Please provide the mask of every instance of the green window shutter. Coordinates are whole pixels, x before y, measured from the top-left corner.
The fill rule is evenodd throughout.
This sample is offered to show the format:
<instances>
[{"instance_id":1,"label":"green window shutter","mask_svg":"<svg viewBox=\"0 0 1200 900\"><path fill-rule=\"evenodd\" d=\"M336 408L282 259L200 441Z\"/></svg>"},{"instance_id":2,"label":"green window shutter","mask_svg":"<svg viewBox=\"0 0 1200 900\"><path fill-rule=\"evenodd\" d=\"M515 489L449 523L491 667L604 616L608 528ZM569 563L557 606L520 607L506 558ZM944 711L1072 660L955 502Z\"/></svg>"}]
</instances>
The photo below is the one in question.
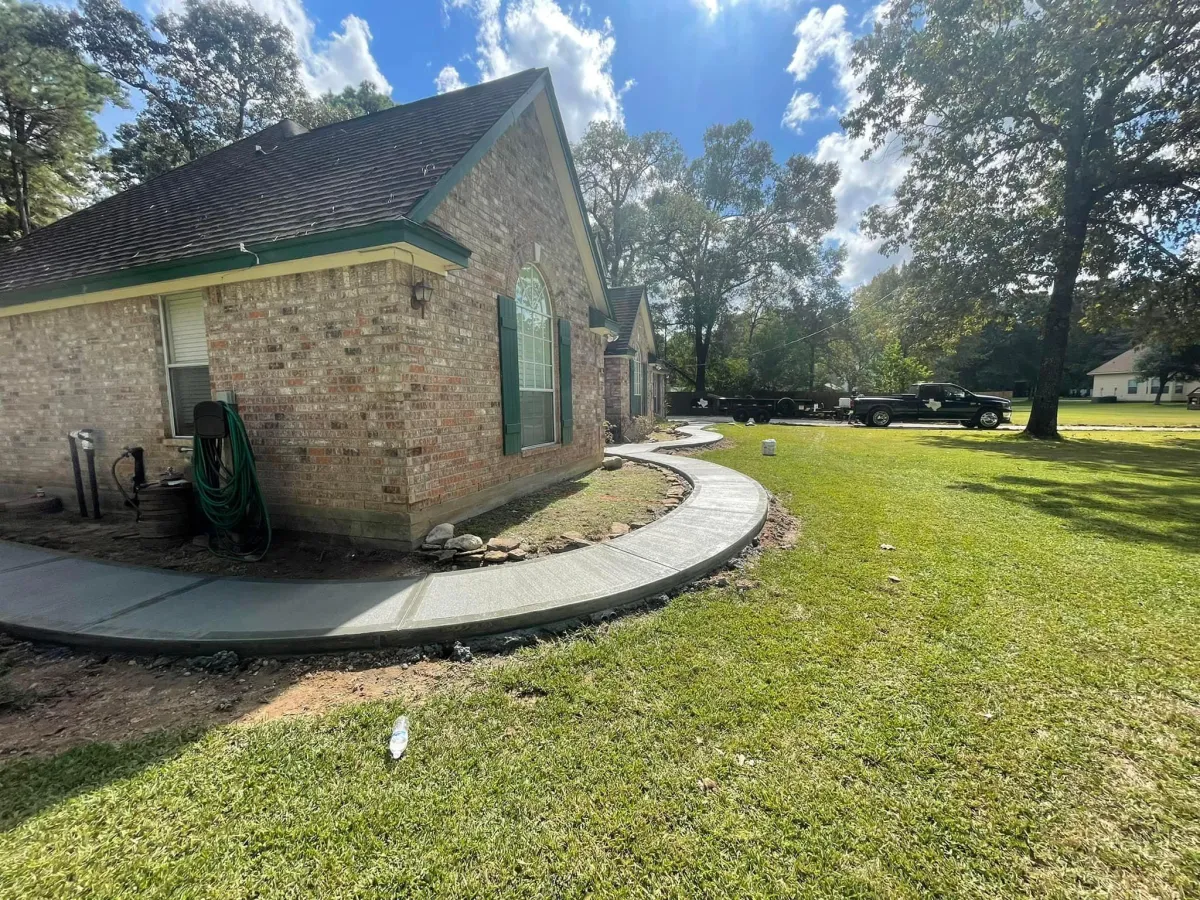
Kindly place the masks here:
<instances>
[{"instance_id":1,"label":"green window shutter","mask_svg":"<svg viewBox=\"0 0 1200 900\"><path fill-rule=\"evenodd\" d=\"M629 412L631 417L637 417L636 405L635 382L635 371L634 373L635 360L631 359L629 361Z\"/></svg>"},{"instance_id":2,"label":"green window shutter","mask_svg":"<svg viewBox=\"0 0 1200 900\"><path fill-rule=\"evenodd\" d=\"M558 339L561 423L561 444L571 444L573 437L573 404L572 381L571 330L570 321L561 317L558 321Z\"/></svg>"},{"instance_id":3,"label":"green window shutter","mask_svg":"<svg viewBox=\"0 0 1200 900\"><path fill-rule=\"evenodd\" d=\"M648 364L642 364L641 368L642 402L642 415L648 414L652 408L651 401Z\"/></svg>"},{"instance_id":4,"label":"green window shutter","mask_svg":"<svg viewBox=\"0 0 1200 900\"><path fill-rule=\"evenodd\" d=\"M503 433L503 450L505 455L520 453L521 445L520 385L519 376L517 316L515 299L498 295L499 343Z\"/></svg>"}]
</instances>

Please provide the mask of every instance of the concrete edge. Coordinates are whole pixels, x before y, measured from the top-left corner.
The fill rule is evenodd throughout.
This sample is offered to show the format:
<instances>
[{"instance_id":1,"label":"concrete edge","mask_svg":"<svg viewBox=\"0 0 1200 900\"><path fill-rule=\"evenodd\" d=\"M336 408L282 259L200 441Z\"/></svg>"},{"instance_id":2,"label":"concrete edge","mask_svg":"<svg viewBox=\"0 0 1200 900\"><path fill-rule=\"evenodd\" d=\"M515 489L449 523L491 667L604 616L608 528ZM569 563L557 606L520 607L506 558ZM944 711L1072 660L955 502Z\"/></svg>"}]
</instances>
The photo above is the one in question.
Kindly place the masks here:
<instances>
[{"instance_id":1,"label":"concrete edge","mask_svg":"<svg viewBox=\"0 0 1200 900\"><path fill-rule=\"evenodd\" d=\"M549 625L600 612L631 607L690 582L734 558L753 542L765 524L769 506L767 491L749 476L741 476L753 484L760 498L753 520L735 540L724 543L698 562L618 592L571 603L527 609L482 620L463 620L409 628L402 625L416 597L405 603L405 612L392 628L346 633L303 633L282 631L272 636L259 632L242 637L217 632L210 636L169 637L164 635L142 636L96 633L92 625L73 631L0 621L1 628L17 637L65 644L91 649L104 649L150 654L208 654L227 649L246 655L283 655L402 647L496 634L520 629ZM690 464L677 462L670 455L654 456L656 450L710 445L723 439L723 435L705 430L705 426L684 426L687 437L675 441L606 448L606 453L671 469L697 488L693 474L685 470ZM645 527L668 524L675 511L687 508L692 494L675 510ZM603 545L621 553L619 538ZM293 583L320 584L321 580L289 580ZM60 559L78 558L65 554L55 554ZM122 564L96 561L114 567ZM537 560L517 565L537 565ZM148 606L165 596L146 602Z\"/></svg>"}]
</instances>

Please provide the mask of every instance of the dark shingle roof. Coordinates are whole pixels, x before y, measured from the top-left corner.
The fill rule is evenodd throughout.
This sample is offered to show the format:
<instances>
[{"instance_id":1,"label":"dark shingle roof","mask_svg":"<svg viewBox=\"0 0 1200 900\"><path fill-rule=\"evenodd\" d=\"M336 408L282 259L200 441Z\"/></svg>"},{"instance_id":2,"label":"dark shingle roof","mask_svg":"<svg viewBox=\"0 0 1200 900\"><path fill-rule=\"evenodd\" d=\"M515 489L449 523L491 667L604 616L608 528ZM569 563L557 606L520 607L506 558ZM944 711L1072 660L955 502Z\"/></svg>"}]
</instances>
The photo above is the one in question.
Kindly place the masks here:
<instances>
[{"instance_id":1,"label":"dark shingle roof","mask_svg":"<svg viewBox=\"0 0 1200 900\"><path fill-rule=\"evenodd\" d=\"M629 348L629 342L635 326L642 298L646 289L644 285L625 287L608 287L608 295L614 318L619 328L619 336L617 340L606 346L606 355L618 355L627 352Z\"/></svg>"},{"instance_id":2,"label":"dark shingle roof","mask_svg":"<svg viewBox=\"0 0 1200 900\"><path fill-rule=\"evenodd\" d=\"M433 188L538 80L545 70L529 70L495 81L309 131L285 120L243 140L98 203L0 249L0 293L70 280L94 278L126 269L180 260L294 237L403 218Z\"/></svg>"}]
</instances>

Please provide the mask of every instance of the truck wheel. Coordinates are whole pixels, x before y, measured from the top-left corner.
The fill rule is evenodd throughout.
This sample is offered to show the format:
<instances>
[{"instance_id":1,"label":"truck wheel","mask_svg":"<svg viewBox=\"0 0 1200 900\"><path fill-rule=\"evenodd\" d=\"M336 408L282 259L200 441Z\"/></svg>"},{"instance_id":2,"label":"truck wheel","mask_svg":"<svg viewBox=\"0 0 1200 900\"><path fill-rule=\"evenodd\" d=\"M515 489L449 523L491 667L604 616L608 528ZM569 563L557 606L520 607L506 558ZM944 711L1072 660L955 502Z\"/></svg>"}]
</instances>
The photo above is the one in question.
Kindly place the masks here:
<instances>
[{"instance_id":1,"label":"truck wheel","mask_svg":"<svg viewBox=\"0 0 1200 900\"><path fill-rule=\"evenodd\" d=\"M743 423L747 422L750 416L749 411L743 407L736 407L733 413L734 422Z\"/></svg>"},{"instance_id":2,"label":"truck wheel","mask_svg":"<svg viewBox=\"0 0 1200 900\"><path fill-rule=\"evenodd\" d=\"M786 418L794 417L797 411L797 406L796 401L788 396L779 400L776 404L776 410L779 416Z\"/></svg>"},{"instance_id":3,"label":"truck wheel","mask_svg":"<svg viewBox=\"0 0 1200 900\"><path fill-rule=\"evenodd\" d=\"M976 420L974 419L970 419L968 420L961 420L959 424L963 427L969 429L973 429L977 427Z\"/></svg>"},{"instance_id":4,"label":"truck wheel","mask_svg":"<svg viewBox=\"0 0 1200 900\"><path fill-rule=\"evenodd\" d=\"M987 430L991 430L997 428L1001 420L1000 414L994 410L986 409L980 412L977 418L978 427Z\"/></svg>"},{"instance_id":5,"label":"truck wheel","mask_svg":"<svg viewBox=\"0 0 1200 900\"><path fill-rule=\"evenodd\" d=\"M767 408L761 408L756 412L755 419L756 423L761 424L768 424L771 419L771 411Z\"/></svg>"},{"instance_id":6,"label":"truck wheel","mask_svg":"<svg viewBox=\"0 0 1200 900\"><path fill-rule=\"evenodd\" d=\"M875 427L886 427L890 425L892 420L892 413L890 409L886 407L876 407L871 409L868 415L868 425Z\"/></svg>"}]
</instances>

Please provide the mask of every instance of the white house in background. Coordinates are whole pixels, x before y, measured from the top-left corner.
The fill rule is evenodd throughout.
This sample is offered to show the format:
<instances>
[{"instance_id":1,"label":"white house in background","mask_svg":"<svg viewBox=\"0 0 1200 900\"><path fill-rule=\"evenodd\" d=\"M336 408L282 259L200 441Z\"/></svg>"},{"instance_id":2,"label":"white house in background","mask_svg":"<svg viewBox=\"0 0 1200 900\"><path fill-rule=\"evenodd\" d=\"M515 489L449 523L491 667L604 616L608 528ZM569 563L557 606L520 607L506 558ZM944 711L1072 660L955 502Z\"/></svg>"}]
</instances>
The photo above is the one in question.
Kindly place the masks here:
<instances>
[{"instance_id":1,"label":"white house in background","mask_svg":"<svg viewBox=\"0 0 1200 900\"><path fill-rule=\"evenodd\" d=\"M1136 348L1132 348L1087 373L1093 378L1092 397L1116 396L1119 401L1154 401L1159 389L1159 379L1140 378L1136 372ZM1189 393L1200 386L1200 382L1169 381L1162 395L1162 401L1185 402Z\"/></svg>"}]
</instances>

